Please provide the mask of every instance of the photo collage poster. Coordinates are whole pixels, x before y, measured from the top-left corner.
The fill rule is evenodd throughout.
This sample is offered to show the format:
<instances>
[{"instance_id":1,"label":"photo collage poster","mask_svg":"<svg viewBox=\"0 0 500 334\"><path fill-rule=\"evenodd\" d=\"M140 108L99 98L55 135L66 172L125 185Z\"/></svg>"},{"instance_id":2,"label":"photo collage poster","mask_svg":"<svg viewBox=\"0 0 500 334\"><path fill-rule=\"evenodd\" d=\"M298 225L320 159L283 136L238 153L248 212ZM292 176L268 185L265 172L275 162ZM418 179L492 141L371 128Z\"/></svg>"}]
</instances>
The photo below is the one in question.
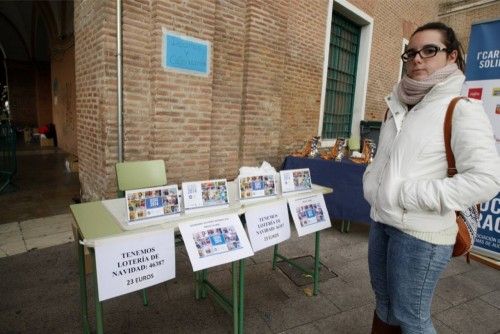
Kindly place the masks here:
<instances>
[{"instance_id":1,"label":"photo collage poster","mask_svg":"<svg viewBox=\"0 0 500 334\"><path fill-rule=\"evenodd\" d=\"M181 209L179 203L177 184L158 187L148 188L126 191L125 196L128 213L127 217L129 222L136 222L144 219L166 215L180 214Z\"/></svg>"},{"instance_id":2,"label":"photo collage poster","mask_svg":"<svg viewBox=\"0 0 500 334\"><path fill-rule=\"evenodd\" d=\"M179 224L179 229L181 233L194 271L196 271L231 262L254 255L247 236L237 213L218 216L202 218Z\"/></svg>"},{"instance_id":3,"label":"photo collage poster","mask_svg":"<svg viewBox=\"0 0 500 334\"><path fill-rule=\"evenodd\" d=\"M297 198L288 199L291 214L299 237L331 227L331 223L324 198L322 194L316 194Z\"/></svg>"},{"instance_id":4,"label":"photo collage poster","mask_svg":"<svg viewBox=\"0 0 500 334\"><path fill-rule=\"evenodd\" d=\"M217 179L219 180L214 180L191 182L186 182L182 183L182 187L184 206L185 209L191 209L209 207L221 205L229 205L227 181L226 179Z\"/></svg>"},{"instance_id":5,"label":"photo collage poster","mask_svg":"<svg viewBox=\"0 0 500 334\"><path fill-rule=\"evenodd\" d=\"M302 169L284 170L280 171L281 183L282 193L301 191L307 191L312 189L312 184L310 172L309 168Z\"/></svg>"},{"instance_id":6,"label":"photo collage poster","mask_svg":"<svg viewBox=\"0 0 500 334\"><path fill-rule=\"evenodd\" d=\"M276 189L275 174L270 174L268 175L242 176L238 178L239 192L239 197L241 200L273 196L277 195Z\"/></svg>"}]
</instances>

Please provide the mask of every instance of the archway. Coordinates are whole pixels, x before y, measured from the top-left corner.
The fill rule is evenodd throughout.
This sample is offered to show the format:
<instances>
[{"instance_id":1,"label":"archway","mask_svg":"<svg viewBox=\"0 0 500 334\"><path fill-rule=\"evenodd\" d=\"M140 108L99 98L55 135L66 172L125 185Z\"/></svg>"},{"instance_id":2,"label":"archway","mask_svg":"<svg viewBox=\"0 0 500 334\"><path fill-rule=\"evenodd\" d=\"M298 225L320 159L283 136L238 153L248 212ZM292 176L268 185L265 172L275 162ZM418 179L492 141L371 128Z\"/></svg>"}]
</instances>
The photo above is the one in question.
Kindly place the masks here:
<instances>
[{"instance_id":1,"label":"archway","mask_svg":"<svg viewBox=\"0 0 500 334\"><path fill-rule=\"evenodd\" d=\"M76 155L76 113L73 101L75 93L73 18L73 1L0 1L0 85L4 80L8 86L10 113L5 118L18 132L17 151L18 170L13 182L17 188L0 193L0 206L2 210L0 217L0 224L15 222L20 223L26 220L69 213L69 207L79 195L80 186L77 173L71 173L66 170L65 163L69 156ZM56 132L61 136L41 140L37 133L40 129L55 123Z\"/></svg>"}]
</instances>

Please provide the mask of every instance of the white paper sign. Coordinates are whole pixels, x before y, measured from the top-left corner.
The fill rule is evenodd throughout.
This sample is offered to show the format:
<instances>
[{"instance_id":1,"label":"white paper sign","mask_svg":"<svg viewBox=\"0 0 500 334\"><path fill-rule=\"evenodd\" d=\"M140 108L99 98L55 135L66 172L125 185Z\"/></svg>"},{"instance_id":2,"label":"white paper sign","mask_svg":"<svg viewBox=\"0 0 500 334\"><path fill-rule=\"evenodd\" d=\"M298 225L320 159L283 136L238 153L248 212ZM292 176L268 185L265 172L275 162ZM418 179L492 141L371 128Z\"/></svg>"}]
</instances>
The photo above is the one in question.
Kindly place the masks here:
<instances>
[{"instance_id":1,"label":"white paper sign","mask_svg":"<svg viewBox=\"0 0 500 334\"><path fill-rule=\"evenodd\" d=\"M95 241L95 249L98 285L99 299L101 301L148 287L166 281L175 277L175 246L173 229L158 230L117 237L108 238Z\"/></svg>"},{"instance_id":2,"label":"white paper sign","mask_svg":"<svg viewBox=\"0 0 500 334\"><path fill-rule=\"evenodd\" d=\"M277 194L276 189L275 174L269 174L267 175L241 176L238 178L239 196L240 200L252 199L262 197L276 196Z\"/></svg>"},{"instance_id":3,"label":"white paper sign","mask_svg":"<svg viewBox=\"0 0 500 334\"><path fill-rule=\"evenodd\" d=\"M290 238L290 227L287 204L285 200L282 200L276 203L260 205L254 207L248 208L245 214L246 224L249 236L254 252L277 244Z\"/></svg>"},{"instance_id":4,"label":"white paper sign","mask_svg":"<svg viewBox=\"0 0 500 334\"><path fill-rule=\"evenodd\" d=\"M140 223L142 219L166 215L179 215L180 211L180 206L179 202L177 185L172 185L150 188L146 188L126 191L125 193L126 205L128 214L127 217L130 223Z\"/></svg>"},{"instance_id":5,"label":"white paper sign","mask_svg":"<svg viewBox=\"0 0 500 334\"><path fill-rule=\"evenodd\" d=\"M219 179L217 180L213 180L190 182L186 182L182 183L182 191L184 207L186 209L204 208L209 207L223 205L227 206L229 202L228 199L227 179Z\"/></svg>"},{"instance_id":6,"label":"white paper sign","mask_svg":"<svg viewBox=\"0 0 500 334\"><path fill-rule=\"evenodd\" d=\"M227 214L214 217L207 217L180 224L179 229L181 233L194 271L198 271L204 269L242 259L253 255L252 249L246 234L239 218L237 214Z\"/></svg>"},{"instance_id":7,"label":"white paper sign","mask_svg":"<svg viewBox=\"0 0 500 334\"><path fill-rule=\"evenodd\" d=\"M321 194L315 194L296 198L292 198L288 200L293 220L298 233L299 237L308 234L330 227L331 227L331 223L323 195Z\"/></svg>"},{"instance_id":8,"label":"white paper sign","mask_svg":"<svg viewBox=\"0 0 500 334\"><path fill-rule=\"evenodd\" d=\"M280 171L281 185L282 193L292 192L299 191L308 191L312 189L312 184L309 167L304 169L284 170Z\"/></svg>"}]
</instances>

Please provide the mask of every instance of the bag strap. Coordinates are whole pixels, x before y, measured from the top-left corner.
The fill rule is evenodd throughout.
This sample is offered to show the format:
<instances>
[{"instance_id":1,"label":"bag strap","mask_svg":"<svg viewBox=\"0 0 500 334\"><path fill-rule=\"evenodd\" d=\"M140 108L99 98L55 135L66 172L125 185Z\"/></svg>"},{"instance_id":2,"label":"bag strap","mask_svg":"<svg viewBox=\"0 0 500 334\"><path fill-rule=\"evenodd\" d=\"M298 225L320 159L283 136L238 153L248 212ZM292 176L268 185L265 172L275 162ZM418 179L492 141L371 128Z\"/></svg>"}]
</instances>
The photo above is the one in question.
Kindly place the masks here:
<instances>
[{"instance_id":1,"label":"bag strap","mask_svg":"<svg viewBox=\"0 0 500 334\"><path fill-rule=\"evenodd\" d=\"M387 120L389 111L389 108L387 108L387 109L384 116L384 122Z\"/></svg>"},{"instance_id":2,"label":"bag strap","mask_svg":"<svg viewBox=\"0 0 500 334\"><path fill-rule=\"evenodd\" d=\"M452 99L449 105L445 116L444 127L444 136L446 156L447 161L448 165L447 173L448 177L454 176L457 172L455 164L455 159L451 147L451 138L452 122L453 112L458 101L462 99L466 99L466 97L460 96Z\"/></svg>"}]
</instances>

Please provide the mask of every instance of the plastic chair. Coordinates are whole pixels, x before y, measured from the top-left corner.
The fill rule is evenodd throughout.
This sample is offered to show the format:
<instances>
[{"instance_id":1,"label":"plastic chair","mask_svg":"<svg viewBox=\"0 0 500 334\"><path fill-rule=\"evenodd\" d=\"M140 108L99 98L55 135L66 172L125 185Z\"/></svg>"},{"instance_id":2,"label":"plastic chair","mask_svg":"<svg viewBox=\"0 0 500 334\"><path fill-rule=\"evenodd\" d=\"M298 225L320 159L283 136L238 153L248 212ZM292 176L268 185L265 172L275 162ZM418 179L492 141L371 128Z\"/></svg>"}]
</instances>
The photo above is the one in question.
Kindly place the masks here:
<instances>
[{"instance_id":1,"label":"plastic chair","mask_svg":"<svg viewBox=\"0 0 500 334\"><path fill-rule=\"evenodd\" d=\"M123 162L115 164L116 169L118 189L118 197L124 197L124 192L128 190L152 187L166 185L167 181L166 174L165 165L163 160L152 160L148 161L141 161ZM144 306L148 305L147 293L146 289L143 289L143 302Z\"/></svg>"},{"instance_id":2,"label":"plastic chair","mask_svg":"<svg viewBox=\"0 0 500 334\"><path fill-rule=\"evenodd\" d=\"M166 185L167 181L164 160L151 160L149 161L137 161L116 163L116 167L118 190L122 192L128 190L159 186ZM124 197L122 193L120 197Z\"/></svg>"}]
</instances>

